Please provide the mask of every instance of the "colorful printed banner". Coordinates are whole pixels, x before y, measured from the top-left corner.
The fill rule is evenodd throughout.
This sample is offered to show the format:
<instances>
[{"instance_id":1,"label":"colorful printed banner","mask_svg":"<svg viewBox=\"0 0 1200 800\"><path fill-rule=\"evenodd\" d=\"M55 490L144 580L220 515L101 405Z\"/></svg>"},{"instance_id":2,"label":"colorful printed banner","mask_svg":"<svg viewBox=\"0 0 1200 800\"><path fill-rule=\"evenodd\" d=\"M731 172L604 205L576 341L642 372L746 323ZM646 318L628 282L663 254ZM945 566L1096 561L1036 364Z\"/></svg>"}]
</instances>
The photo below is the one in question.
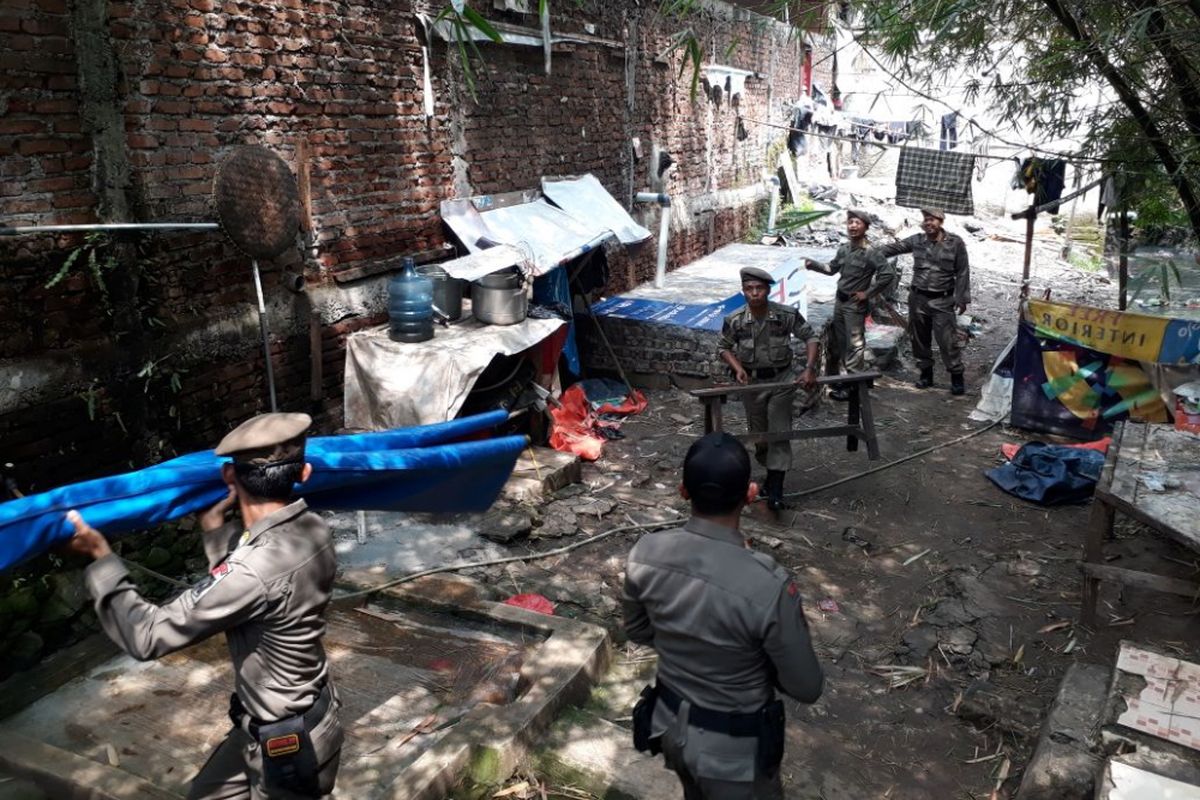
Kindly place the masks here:
<instances>
[{"instance_id":1,"label":"colorful printed banner","mask_svg":"<svg viewBox=\"0 0 1200 800\"><path fill-rule=\"evenodd\" d=\"M1200 364L1200 321L1178 319L1089 307L1083 305L1029 300L1025 316L1035 327L1037 335L1071 343L1102 353L1141 362L1181 365Z\"/></svg>"},{"instance_id":2,"label":"colorful printed banner","mask_svg":"<svg viewBox=\"0 0 1200 800\"><path fill-rule=\"evenodd\" d=\"M1138 362L1118 355L1082 346L1058 337L1042 335L1042 326L1023 319L1019 325L1013 371L1012 422L1019 427L1088 440L1105 435L1117 421L1129 418L1150 422L1168 422L1167 409L1149 377ZM1128 326L1120 327L1110 324L1109 329L1140 336L1145 333L1147 340L1154 334ZM1131 339L1124 347L1144 347ZM1102 337L1093 330L1091 338ZM1117 334L1118 344L1123 334Z\"/></svg>"}]
</instances>

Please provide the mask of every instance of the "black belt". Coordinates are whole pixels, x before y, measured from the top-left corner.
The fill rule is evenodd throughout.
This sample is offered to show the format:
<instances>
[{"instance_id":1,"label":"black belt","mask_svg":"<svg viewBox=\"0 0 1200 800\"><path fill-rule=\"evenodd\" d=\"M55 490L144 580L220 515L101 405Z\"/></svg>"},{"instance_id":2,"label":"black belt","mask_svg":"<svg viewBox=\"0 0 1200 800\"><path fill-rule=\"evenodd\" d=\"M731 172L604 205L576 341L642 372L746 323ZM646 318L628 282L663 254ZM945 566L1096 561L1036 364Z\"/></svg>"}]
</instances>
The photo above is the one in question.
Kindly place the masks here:
<instances>
[{"instance_id":1,"label":"black belt","mask_svg":"<svg viewBox=\"0 0 1200 800\"><path fill-rule=\"evenodd\" d=\"M934 299L949 297L954 294L953 290L949 291L937 292L913 288L912 291L923 296Z\"/></svg>"},{"instance_id":2,"label":"black belt","mask_svg":"<svg viewBox=\"0 0 1200 800\"><path fill-rule=\"evenodd\" d=\"M739 713L718 711L691 704L687 723L706 730L736 737L758 737L763 729L763 715L761 710L749 713ZM683 698L660 681L656 683L657 696L673 713L678 714Z\"/></svg>"},{"instance_id":3,"label":"black belt","mask_svg":"<svg viewBox=\"0 0 1200 800\"><path fill-rule=\"evenodd\" d=\"M318 697L311 707L302 715L307 731L313 728L326 716L332 700L332 692L327 682L322 688ZM244 707L236 694L231 696L231 704L230 715L236 725L241 726L243 717L247 716ZM267 724L250 718L247 724L247 729L251 736L257 739L260 725Z\"/></svg>"},{"instance_id":4,"label":"black belt","mask_svg":"<svg viewBox=\"0 0 1200 800\"><path fill-rule=\"evenodd\" d=\"M844 292L840 290L836 290L836 297L839 302L849 302L852 298L852 294Z\"/></svg>"},{"instance_id":5,"label":"black belt","mask_svg":"<svg viewBox=\"0 0 1200 800\"><path fill-rule=\"evenodd\" d=\"M770 379L776 377L788 370L790 366L782 367L766 367L746 370L751 377L758 379Z\"/></svg>"}]
</instances>

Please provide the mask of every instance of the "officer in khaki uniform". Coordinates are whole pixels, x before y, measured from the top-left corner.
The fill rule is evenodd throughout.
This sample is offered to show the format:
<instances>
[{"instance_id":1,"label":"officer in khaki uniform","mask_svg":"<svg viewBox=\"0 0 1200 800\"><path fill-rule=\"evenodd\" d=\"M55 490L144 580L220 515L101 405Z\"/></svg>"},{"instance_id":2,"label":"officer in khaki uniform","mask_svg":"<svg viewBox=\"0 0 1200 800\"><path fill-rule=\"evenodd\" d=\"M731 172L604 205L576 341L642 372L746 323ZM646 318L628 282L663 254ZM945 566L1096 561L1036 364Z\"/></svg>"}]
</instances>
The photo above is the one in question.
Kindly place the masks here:
<instances>
[{"instance_id":1,"label":"officer in khaki uniform","mask_svg":"<svg viewBox=\"0 0 1200 800\"><path fill-rule=\"evenodd\" d=\"M750 457L740 442L726 432L714 432L693 443L684 460L681 495L691 503L692 517L683 528L645 535L632 547L626 567L623 598L624 626L629 640L655 648L659 659L655 686L646 688L634 711L634 745L641 751L664 754L667 767L677 772L687 800L776 800L784 798L780 773L784 741L784 710L776 690L804 703L816 702L823 689L823 674L812 646L797 587L788 573L769 556L750 549L738 527L742 510L758 491L750 481Z\"/></svg>"},{"instance_id":2,"label":"officer in khaki uniform","mask_svg":"<svg viewBox=\"0 0 1200 800\"><path fill-rule=\"evenodd\" d=\"M768 300L771 285L775 282L770 273L758 268L745 268L740 271L745 306L725 317L718 345L720 358L730 367L738 384L783 382L792 376L792 336L806 343L807 361L804 372L792 382L810 389L816 384L815 369L818 355L819 337L795 308ZM751 433L791 431L795 390L793 386L741 395ZM767 443L755 443L756 460L767 468L765 488L769 506L773 511L783 507L783 486L785 473L792 465L791 441L785 440Z\"/></svg>"},{"instance_id":3,"label":"officer in khaki uniform","mask_svg":"<svg viewBox=\"0 0 1200 800\"><path fill-rule=\"evenodd\" d=\"M236 692L231 699L232 728L193 781L188 798L322 798L332 793L343 739L336 695L321 640L326 626L323 616L333 586L336 564L331 535L323 520L307 510L304 500L291 500L293 484L307 480L313 468L304 461L305 433L312 423L308 414L270 414L256 416L225 436L214 453L233 458L221 468L230 495L199 516L210 572L204 580L160 607L141 598L122 561L110 549L106 540L73 510L67 515L77 530L67 549L96 559L85 571L85 581L106 634L137 660L156 659L224 631L234 667ZM224 522L225 512L237 504L241 519Z\"/></svg>"},{"instance_id":4,"label":"officer in khaki uniform","mask_svg":"<svg viewBox=\"0 0 1200 800\"><path fill-rule=\"evenodd\" d=\"M826 265L807 259L805 268L829 275L840 274L836 295L832 324L831 359L827 362L835 375L839 360L848 373L866 372L865 322L870 299L878 296L888 289L897 274L890 262L868 246L866 235L870 225L870 219L865 212L852 209L847 211L847 229L849 243L840 247L833 260ZM849 393L844 387L838 387L829 392L832 399L849 400Z\"/></svg>"},{"instance_id":5,"label":"officer in khaki uniform","mask_svg":"<svg viewBox=\"0 0 1200 800\"><path fill-rule=\"evenodd\" d=\"M923 232L880 247L877 252L884 258L909 253L913 255L914 262L909 299L909 319L914 357L920 370L917 388L927 388L933 385L932 338L936 338L943 363L950 374L952 395L965 394L961 348L958 338L956 314L964 314L970 302L970 270L966 245L960 237L943 229L945 213L939 209L923 209Z\"/></svg>"}]
</instances>

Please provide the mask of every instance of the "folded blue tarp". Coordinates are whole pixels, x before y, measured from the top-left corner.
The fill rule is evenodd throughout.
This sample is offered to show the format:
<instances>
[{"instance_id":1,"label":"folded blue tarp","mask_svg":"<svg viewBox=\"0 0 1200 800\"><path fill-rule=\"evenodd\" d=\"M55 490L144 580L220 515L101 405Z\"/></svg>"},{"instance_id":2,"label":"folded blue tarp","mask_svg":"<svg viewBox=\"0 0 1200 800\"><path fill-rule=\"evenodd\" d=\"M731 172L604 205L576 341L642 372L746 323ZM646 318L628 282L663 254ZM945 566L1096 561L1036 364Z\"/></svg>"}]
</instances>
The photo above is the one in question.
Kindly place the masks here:
<instances>
[{"instance_id":1,"label":"folded blue tarp","mask_svg":"<svg viewBox=\"0 0 1200 800\"><path fill-rule=\"evenodd\" d=\"M336 510L378 510L418 512L463 512L487 510L508 478L527 439L519 435L473 441L460 441L506 421L507 413L501 410L445 423L387 431L308 439L305 459L314 466L311 479L296 489L312 508ZM219 468L229 460L206 451L189 454L131 473L74 484L0 504L0 571L50 549L74 533L64 514L76 508L89 523L109 537L154 526L210 507L228 493Z\"/></svg>"},{"instance_id":2,"label":"folded blue tarp","mask_svg":"<svg viewBox=\"0 0 1200 800\"><path fill-rule=\"evenodd\" d=\"M985 475L1003 490L1018 497L1044 505L1054 505L1084 502L1092 496L1105 462L1105 454L1098 451L1029 441L1014 455L1011 461L999 467L986 471Z\"/></svg>"}]
</instances>

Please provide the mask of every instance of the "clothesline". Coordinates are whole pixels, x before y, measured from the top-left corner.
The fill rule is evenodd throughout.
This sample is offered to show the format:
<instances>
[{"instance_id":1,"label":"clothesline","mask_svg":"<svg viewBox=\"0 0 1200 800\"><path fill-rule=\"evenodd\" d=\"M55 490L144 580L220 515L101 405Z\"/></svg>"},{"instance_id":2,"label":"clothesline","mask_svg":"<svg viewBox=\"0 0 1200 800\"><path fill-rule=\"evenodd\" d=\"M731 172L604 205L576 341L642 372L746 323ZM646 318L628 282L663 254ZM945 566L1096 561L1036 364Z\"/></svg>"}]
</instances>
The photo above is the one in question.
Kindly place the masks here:
<instances>
[{"instance_id":1,"label":"clothesline","mask_svg":"<svg viewBox=\"0 0 1200 800\"><path fill-rule=\"evenodd\" d=\"M788 131L826 139L869 145L886 148L903 148L908 146L907 144L865 140L851 136L839 134L825 134L811 130L804 130L788 125L768 122L746 117L742 117L743 121ZM1011 155L1004 156L978 152L972 152L975 157L999 161L1012 161L1015 156ZM1054 157L1073 162L1073 157L1065 154L1059 154ZM970 152L960 150L956 152Z\"/></svg>"}]
</instances>

